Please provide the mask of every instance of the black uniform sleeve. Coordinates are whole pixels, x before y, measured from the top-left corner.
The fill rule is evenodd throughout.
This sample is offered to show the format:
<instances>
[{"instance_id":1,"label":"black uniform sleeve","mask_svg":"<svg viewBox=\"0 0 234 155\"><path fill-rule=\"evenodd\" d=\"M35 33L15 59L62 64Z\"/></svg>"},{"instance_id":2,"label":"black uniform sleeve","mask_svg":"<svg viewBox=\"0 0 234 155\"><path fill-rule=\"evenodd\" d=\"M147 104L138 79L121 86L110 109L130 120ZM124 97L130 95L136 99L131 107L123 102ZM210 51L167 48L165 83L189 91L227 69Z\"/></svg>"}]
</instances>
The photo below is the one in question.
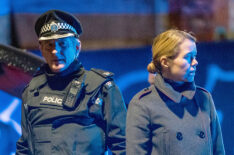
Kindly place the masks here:
<instances>
[{"instance_id":1,"label":"black uniform sleeve","mask_svg":"<svg viewBox=\"0 0 234 155\"><path fill-rule=\"evenodd\" d=\"M106 123L107 147L111 150L113 154L118 155L124 155L126 151L125 150L125 135L126 115L126 107L122 96L119 89L113 82L114 81L108 81L104 86L103 91L104 97L103 97L105 105L104 108L104 119Z\"/></svg>"},{"instance_id":2,"label":"black uniform sleeve","mask_svg":"<svg viewBox=\"0 0 234 155\"><path fill-rule=\"evenodd\" d=\"M221 129L219 121L215 107L213 100L210 94L209 93L209 98L211 106L211 130L213 145L213 154L216 155L225 155L225 153L223 141Z\"/></svg>"},{"instance_id":3,"label":"black uniform sleeve","mask_svg":"<svg viewBox=\"0 0 234 155\"><path fill-rule=\"evenodd\" d=\"M144 107L144 103L139 102L139 100L136 95L131 101L128 107L126 131L126 148L127 155L144 154L149 154L151 151L151 145L150 126L150 121L149 112L145 106Z\"/></svg>"},{"instance_id":4,"label":"black uniform sleeve","mask_svg":"<svg viewBox=\"0 0 234 155\"><path fill-rule=\"evenodd\" d=\"M18 141L17 140L16 147L16 155L26 155L30 154L28 141L29 141L28 135L30 135L30 130L29 132L28 127L29 129L27 119L25 111L26 106L25 108L24 103L22 103L21 110L21 124L22 134Z\"/></svg>"}]
</instances>

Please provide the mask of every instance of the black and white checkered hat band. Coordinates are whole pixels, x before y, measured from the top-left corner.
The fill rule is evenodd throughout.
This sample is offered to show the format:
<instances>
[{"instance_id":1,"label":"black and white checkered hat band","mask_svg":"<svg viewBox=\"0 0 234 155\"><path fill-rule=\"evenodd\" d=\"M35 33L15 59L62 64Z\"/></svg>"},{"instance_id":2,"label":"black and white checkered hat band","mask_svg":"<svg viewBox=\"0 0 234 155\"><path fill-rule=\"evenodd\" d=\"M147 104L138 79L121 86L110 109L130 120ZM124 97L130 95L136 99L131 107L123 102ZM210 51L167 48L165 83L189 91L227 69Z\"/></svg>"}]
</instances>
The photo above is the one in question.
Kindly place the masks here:
<instances>
[{"instance_id":1,"label":"black and white checkered hat band","mask_svg":"<svg viewBox=\"0 0 234 155\"><path fill-rule=\"evenodd\" d=\"M41 29L41 33L40 31L41 34L49 32L56 32L62 29L65 30L69 30L76 34L77 34L76 30L70 25L66 23L58 23L52 22L49 24L44 25Z\"/></svg>"}]
</instances>

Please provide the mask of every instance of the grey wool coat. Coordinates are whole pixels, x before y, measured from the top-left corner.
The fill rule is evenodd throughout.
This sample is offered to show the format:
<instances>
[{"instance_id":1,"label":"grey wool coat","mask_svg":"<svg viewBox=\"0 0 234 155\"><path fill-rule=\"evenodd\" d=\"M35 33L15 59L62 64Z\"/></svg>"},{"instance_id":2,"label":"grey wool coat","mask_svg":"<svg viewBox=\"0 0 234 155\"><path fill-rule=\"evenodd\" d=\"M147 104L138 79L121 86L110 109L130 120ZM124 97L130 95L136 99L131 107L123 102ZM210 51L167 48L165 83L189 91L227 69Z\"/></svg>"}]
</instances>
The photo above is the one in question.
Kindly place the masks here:
<instances>
[{"instance_id":1,"label":"grey wool coat","mask_svg":"<svg viewBox=\"0 0 234 155\"><path fill-rule=\"evenodd\" d=\"M161 75L156 75L154 84L136 94L131 101L128 108L127 119L126 137L127 151L127 155L143 155L147 154L158 155L223 155L225 154L220 126L215 107L210 93L206 90L195 85L194 82L190 83L186 83L183 87L183 91L178 91L163 79Z\"/></svg>"}]
</instances>

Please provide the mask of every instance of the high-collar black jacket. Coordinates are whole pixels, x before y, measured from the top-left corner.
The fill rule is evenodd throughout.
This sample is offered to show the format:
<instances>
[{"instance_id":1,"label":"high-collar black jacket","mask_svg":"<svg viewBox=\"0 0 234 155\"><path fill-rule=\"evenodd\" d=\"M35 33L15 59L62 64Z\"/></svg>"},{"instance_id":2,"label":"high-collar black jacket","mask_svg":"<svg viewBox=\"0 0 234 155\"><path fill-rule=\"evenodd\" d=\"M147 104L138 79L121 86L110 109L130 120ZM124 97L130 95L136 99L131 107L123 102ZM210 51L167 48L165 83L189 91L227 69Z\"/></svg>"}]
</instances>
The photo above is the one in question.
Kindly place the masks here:
<instances>
[{"instance_id":1,"label":"high-collar black jacket","mask_svg":"<svg viewBox=\"0 0 234 155\"><path fill-rule=\"evenodd\" d=\"M127 155L143 155L147 154L158 155L223 155L225 154L221 131L220 126L213 101L210 93L202 88L195 85L194 82L184 84L180 86L167 80L163 79L161 75L156 75L154 84L135 95L133 99L132 99L128 108L127 119L126 139Z\"/></svg>"},{"instance_id":2,"label":"high-collar black jacket","mask_svg":"<svg viewBox=\"0 0 234 155\"><path fill-rule=\"evenodd\" d=\"M22 119L21 123L22 129L22 137L18 140L16 154L19 155L27 154L40 155L93 155L95 154L100 155L105 153L107 147L111 150L113 154L125 154L125 130L126 108L121 94L118 88L114 83L112 77L112 73L94 69L87 71L79 64L77 63L71 66L68 70L59 74L55 74L51 73L47 66L42 68L34 77L24 91L22 97L23 102L22 107Z\"/></svg>"}]
</instances>

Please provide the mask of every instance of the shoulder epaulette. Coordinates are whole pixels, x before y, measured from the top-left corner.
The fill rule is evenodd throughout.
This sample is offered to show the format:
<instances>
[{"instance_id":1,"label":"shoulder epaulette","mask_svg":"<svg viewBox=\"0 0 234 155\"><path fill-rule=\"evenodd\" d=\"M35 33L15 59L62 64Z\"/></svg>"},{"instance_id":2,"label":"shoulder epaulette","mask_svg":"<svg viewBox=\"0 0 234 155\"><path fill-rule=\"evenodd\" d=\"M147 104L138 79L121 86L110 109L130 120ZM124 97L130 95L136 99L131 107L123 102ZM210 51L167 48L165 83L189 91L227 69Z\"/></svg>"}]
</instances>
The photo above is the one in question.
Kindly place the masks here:
<instances>
[{"instance_id":1,"label":"shoulder epaulette","mask_svg":"<svg viewBox=\"0 0 234 155\"><path fill-rule=\"evenodd\" d=\"M35 77L39 75L43 74L43 70L40 68L36 69L38 70L33 74L33 77Z\"/></svg>"},{"instance_id":2,"label":"shoulder epaulette","mask_svg":"<svg viewBox=\"0 0 234 155\"><path fill-rule=\"evenodd\" d=\"M196 86L196 88L206 92L209 93L209 91L202 87L198 86Z\"/></svg>"},{"instance_id":3,"label":"shoulder epaulette","mask_svg":"<svg viewBox=\"0 0 234 155\"><path fill-rule=\"evenodd\" d=\"M22 89L22 93L29 87L29 83Z\"/></svg>"},{"instance_id":4,"label":"shoulder epaulette","mask_svg":"<svg viewBox=\"0 0 234 155\"><path fill-rule=\"evenodd\" d=\"M152 92L152 89L148 87L146 88L144 88L140 94L139 96L139 100Z\"/></svg>"},{"instance_id":5,"label":"shoulder epaulette","mask_svg":"<svg viewBox=\"0 0 234 155\"><path fill-rule=\"evenodd\" d=\"M86 75L87 75L85 83L86 87L86 92L88 93L93 91L97 88L103 85L104 84L106 84L106 88L111 87L112 84L113 83L107 82L112 80L111 78L113 75L113 73L97 69L93 69L93 67L90 71L86 71Z\"/></svg>"},{"instance_id":6,"label":"shoulder epaulette","mask_svg":"<svg viewBox=\"0 0 234 155\"><path fill-rule=\"evenodd\" d=\"M103 70L99 69L91 68L91 72L92 71L101 76L105 78L111 77L115 75L111 72L110 72Z\"/></svg>"},{"instance_id":7,"label":"shoulder epaulette","mask_svg":"<svg viewBox=\"0 0 234 155\"><path fill-rule=\"evenodd\" d=\"M46 76L43 72L39 72L34 76L33 77L29 83L29 86L28 86L30 90L36 89L37 88L41 85L45 83L46 83L47 79L46 80Z\"/></svg>"}]
</instances>

